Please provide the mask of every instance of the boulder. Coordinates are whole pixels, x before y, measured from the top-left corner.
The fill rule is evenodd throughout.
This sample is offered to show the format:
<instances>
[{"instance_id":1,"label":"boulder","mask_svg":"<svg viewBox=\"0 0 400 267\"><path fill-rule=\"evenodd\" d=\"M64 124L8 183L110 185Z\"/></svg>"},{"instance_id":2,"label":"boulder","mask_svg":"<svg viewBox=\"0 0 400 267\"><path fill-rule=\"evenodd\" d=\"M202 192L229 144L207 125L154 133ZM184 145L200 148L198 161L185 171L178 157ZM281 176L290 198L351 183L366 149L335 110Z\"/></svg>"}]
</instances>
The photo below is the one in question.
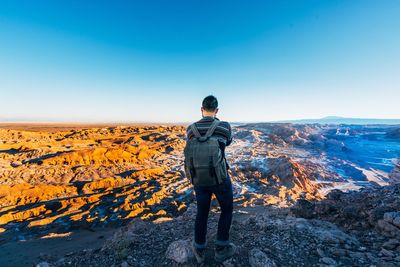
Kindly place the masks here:
<instances>
[{"instance_id":1,"label":"boulder","mask_svg":"<svg viewBox=\"0 0 400 267\"><path fill-rule=\"evenodd\" d=\"M400 237L400 212L394 211L392 212L388 212L384 213L383 219L379 220L377 225L378 227L381 231L383 235L390 237Z\"/></svg>"},{"instance_id":2,"label":"boulder","mask_svg":"<svg viewBox=\"0 0 400 267\"><path fill-rule=\"evenodd\" d=\"M389 250L393 250L397 247L400 246L400 241L395 239L391 239L387 241L381 246L384 248Z\"/></svg>"},{"instance_id":3,"label":"boulder","mask_svg":"<svg viewBox=\"0 0 400 267\"><path fill-rule=\"evenodd\" d=\"M166 258L173 260L178 263L185 263L189 261L190 259L194 257L194 255L191 249L191 241L189 240L179 240L172 242L167 249L166 254L165 253Z\"/></svg>"},{"instance_id":4,"label":"boulder","mask_svg":"<svg viewBox=\"0 0 400 267\"><path fill-rule=\"evenodd\" d=\"M254 248L249 253L249 262L251 267L275 267L276 265L274 261L273 261L262 251L260 249Z\"/></svg>"},{"instance_id":5,"label":"boulder","mask_svg":"<svg viewBox=\"0 0 400 267\"><path fill-rule=\"evenodd\" d=\"M400 212L388 212L384 214L384 220L400 228Z\"/></svg>"}]
</instances>

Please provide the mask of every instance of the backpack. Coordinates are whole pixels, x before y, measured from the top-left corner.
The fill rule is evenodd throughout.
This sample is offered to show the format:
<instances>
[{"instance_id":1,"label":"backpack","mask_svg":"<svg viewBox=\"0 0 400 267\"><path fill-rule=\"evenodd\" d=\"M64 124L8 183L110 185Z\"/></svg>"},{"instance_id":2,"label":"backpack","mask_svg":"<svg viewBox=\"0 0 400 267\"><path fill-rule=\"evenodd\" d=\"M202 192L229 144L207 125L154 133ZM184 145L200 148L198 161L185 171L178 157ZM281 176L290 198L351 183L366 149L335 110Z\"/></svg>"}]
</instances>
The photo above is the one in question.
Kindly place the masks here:
<instances>
[{"instance_id":1,"label":"backpack","mask_svg":"<svg viewBox=\"0 0 400 267\"><path fill-rule=\"evenodd\" d=\"M185 158L184 163L184 167L186 175L194 186L211 186L221 184L228 176L225 159L219 145L219 142L217 138L212 136L220 121L215 119L205 135L201 136L195 124L190 125L195 137L187 141L184 150L184 154Z\"/></svg>"}]
</instances>

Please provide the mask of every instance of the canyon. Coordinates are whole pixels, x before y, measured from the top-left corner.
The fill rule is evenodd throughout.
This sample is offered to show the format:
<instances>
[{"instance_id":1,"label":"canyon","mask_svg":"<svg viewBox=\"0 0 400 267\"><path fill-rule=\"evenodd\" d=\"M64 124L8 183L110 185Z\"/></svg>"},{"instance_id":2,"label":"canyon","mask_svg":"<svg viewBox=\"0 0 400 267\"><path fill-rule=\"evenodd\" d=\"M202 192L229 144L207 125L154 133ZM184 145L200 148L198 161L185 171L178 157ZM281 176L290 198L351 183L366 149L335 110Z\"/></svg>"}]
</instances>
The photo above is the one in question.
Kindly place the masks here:
<instances>
[{"instance_id":1,"label":"canyon","mask_svg":"<svg viewBox=\"0 0 400 267\"><path fill-rule=\"evenodd\" d=\"M183 149L185 145L186 125L14 125L0 125L0 244L3 248L2 266L22 266L45 260L54 265L101 266L124 264L135 266L148 266L177 263L165 256L173 239L165 237L184 222L186 226L176 233L176 238L189 238L193 213L194 197L192 188L183 171ZM332 259L331 263L360 266L352 260L348 251L366 253L364 247L372 255L362 256L363 261L384 266L396 265L400 260L396 255L397 244L392 246L380 256L381 250L368 244L373 239L361 238L365 231L375 229L374 243L397 242L397 214L389 213L399 211L398 186L400 179L400 150L399 127L387 125L332 125L277 123L253 123L233 125L233 142L226 151L234 192L235 217L238 232L234 239L245 240L240 256L236 261L225 263L229 266L247 266L250 254L263 258L275 251L254 251L260 230L269 233L263 225L269 224L281 231L292 231L300 227L335 233L351 246L342 260L328 248L325 252L310 254L309 258L300 258L302 251L293 250L293 258L288 254L272 259L279 267L286 261L288 266L295 266L307 260L315 264L327 264ZM74 239L81 232L102 233L97 236L112 238L102 242L96 241L102 248L87 248L77 245L67 256L51 254L46 244L58 239L62 241ZM359 208L363 214L378 210L377 203L381 200L380 190L390 190L383 202L390 203L375 217L363 218L369 222L364 225L346 214L344 222L336 220L345 206L354 205L353 198L360 202L371 198L370 205ZM133 237L143 239L160 239L157 230L165 240L158 245L145 241L148 251L161 250L160 257L151 258L140 248L121 237L132 232ZM16 258L13 249L20 243L38 242L40 254L26 259ZM219 208L214 199L211 220L215 225L215 213ZM308 233L303 233L306 239L325 244ZM95 258L94 252L99 260L91 263L86 257ZM76 238L69 243L78 244L80 238ZM268 246L262 239L259 245ZM112 250L115 255L110 256L110 245ZM275 242L282 243L281 236ZM309 251L318 251L315 246ZM143 230L131 230L137 227Z\"/></svg>"}]
</instances>

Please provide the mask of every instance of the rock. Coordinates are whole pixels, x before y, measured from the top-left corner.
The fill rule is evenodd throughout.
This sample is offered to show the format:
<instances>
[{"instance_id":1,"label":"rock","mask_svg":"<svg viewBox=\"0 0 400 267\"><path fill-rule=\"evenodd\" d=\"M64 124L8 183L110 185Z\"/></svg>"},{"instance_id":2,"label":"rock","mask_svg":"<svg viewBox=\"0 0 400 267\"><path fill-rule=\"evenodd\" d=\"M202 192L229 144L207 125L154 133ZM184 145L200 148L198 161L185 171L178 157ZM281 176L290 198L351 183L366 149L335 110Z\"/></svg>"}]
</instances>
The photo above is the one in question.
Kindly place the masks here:
<instances>
[{"instance_id":1,"label":"rock","mask_svg":"<svg viewBox=\"0 0 400 267\"><path fill-rule=\"evenodd\" d=\"M398 267L398 265L394 263L388 262L387 260L383 259L379 259L377 262L377 266L392 267Z\"/></svg>"},{"instance_id":2,"label":"rock","mask_svg":"<svg viewBox=\"0 0 400 267\"><path fill-rule=\"evenodd\" d=\"M343 256L344 257L340 257L339 266L354 266L354 260L349 257ZM377 267L372 265L370 266L368 267Z\"/></svg>"},{"instance_id":3,"label":"rock","mask_svg":"<svg viewBox=\"0 0 400 267\"><path fill-rule=\"evenodd\" d=\"M127 258L128 254L129 256L130 251L128 247L124 248L120 249L122 250L116 251L116 255L118 259L123 259Z\"/></svg>"},{"instance_id":4,"label":"rock","mask_svg":"<svg viewBox=\"0 0 400 267\"><path fill-rule=\"evenodd\" d=\"M378 227L383 233L385 235L389 237L394 237L398 235L400 235L400 229L394 225L389 221L385 219L378 221Z\"/></svg>"},{"instance_id":5,"label":"rock","mask_svg":"<svg viewBox=\"0 0 400 267\"><path fill-rule=\"evenodd\" d=\"M13 161L13 163L12 161L10 165L15 168L20 166L23 164L21 162L17 161Z\"/></svg>"},{"instance_id":6,"label":"rock","mask_svg":"<svg viewBox=\"0 0 400 267\"><path fill-rule=\"evenodd\" d=\"M392 223L399 228L400 228L400 216L398 216L395 218L394 219Z\"/></svg>"},{"instance_id":7,"label":"rock","mask_svg":"<svg viewBox=\"0 0 400 267\"><path fill-rule=\"evenodd\" d=\"M340 200L345 193L342 191L338 189L334 189L330 191L326 197L327 199L334 200Z\"/></svg>"},{"instance_id":8,"label":"rock","mask_svg":"<svg viewBox=\"0 0 400 267\"><path fill-rule=\"evenodd\" d=\"M307 200L303 199L299 199L296 204L290 210L295 216L305 218L313 218L314 216L314 212L315 204Z\"/></svg>"},{"instance_id":9,"label":"rock","mask_svg":"<svg viewBox=\"0 0 400 267\"><path fill-rule=\"evenodd\" d=\"M279 186L280 195L283 196L287 194L295 199L299 199L300 193L305 192L316 197L317 197L318 193L318 188L321 186L314 183L310 180L311 175L305 167L289 158L288 156L282 156L278 157L274 157L268 158L268 171L271 176L274 175L280 178L275 182L275 186Z\"/></svg>"},{"instance_id":10,"label":"rock","mask_svg":"<svg viewBox=\"0 0 400 267\"><path fill-rule=\"evenodd\" d=\"M121 263L121 267L129 267L130 265L125 261Z\"/></svg>"},{"instance_id":11,"label":"rock","mask_svg":"<svg viewBox=\"0 0 400 267\"><path fill-rule=\"evenodd\" d=\"M366 259L373 263L376 262L376 258L372 253L368 252L366 253L365 254Z\"/></svg>"},{"instance_id":12,"label":"rock","mask_svg":"<svg viewBox=\"0 0 400 267\"><path fill-rule=\"evenodd\" d=\"M326 264L328 265L332 265L336 266L337 264L335 260L331 258L327 257L324 257L320 259L321 262Z\"/></svg>"},{"instance_id":13,"label":"rock","mask_svg":"<svg viewBox=\"0 0 400 267\"><path fill-rule=\"evenodd\" d=\"M382 247L389 250L393 250L398 246L400 245L400 241L395 239L391 239L389 240L382 245Z\"/></svg>"},{"instance_id":14,"label":"rock","mask_svg":"<svg viewBox=\"0 0 400 267\"><path fill-rule=\"evenodd\" d=\"M386 257L393 257L395 254L391 251L383 248L380 252L381 253Z\"/></svg>"},{"instance_id":15,"label":"rock","mask_svg":"<svg viewBox=\"0 0 400 267\"><path fill-rule=\"evenodd\" d=\"M322 242L326 244L343 244L348 245L349 249L353 245L359 245L359 241L353 236L348 235L332 224L327 222L315 220L313 223L317 224L312 226L315 228L313 230L313 235L317 238Z\"/></svg>"},{"instance_id":16,"label":"rock","mask_svg":"<svg viewBox=\"0 0 400 267\"><path fill-rule=\"evenodd\" d=\"M326 214L330 214L331 213L335 210L334 207L328 204L324 203L320 203L315 206L315 212L320 215Z\"/></svg>"},{"instance_id":17,"label":"rock","mask_svg":"<svg viewBox=\"0 0 400 267\"><path fill-rule=\"evenodd\" d=\"M318 255L321 257L325 257L325 254L323 250L319 248L317 248L317 251L316 249Z\"/></svg>"},{"instance_id":18,"label":"rock","mask_svg":"<svg viewBox=\"0 0 400 267\"><path fill-rule=\"evenodd\" d=\"M384 214L384 220L398 227L400 227L400 212L388 212Z\"/></svg>"},{"instance_id":19,"label":"rock","mask_svg":"<svg viewBox=\"0 0 400 267\"><path fill-rule=\"evenodd\" d=\"M189 261L190 259L194 257L194 255L191 249L191 241L189 240L178 240L173 242L172 242L169 246L165 254L166 258L176 261L178 263L185 263Z\"/></svg>"},{"instance_id":20,"label":"rock","mask_svg":"<svg viewBox=\"0 0 400 267\"><path fill-rule=\"evenodd\" d=\"M50 267L50 264L47 262L41 262L37 264L36 267Z\"/></svg>"},{"instance_id":21,"label":"rock","mask_svg":"<svg viewBox=\"0 0 400 267\"><path fill-rule=\"evenodd\" d=\"M187 209L183 215L182 214L182 219L185 220L191 220L196 216L197 208L196 204L192 203L189 205L188 205Z\"/></svg>"},{"instance_id":22,"label":"rock","mask_svg":"<svg viewBox=\"0 0 400 267\"><path fill-rule=\"evenodd\" d=\"M333 255L340 257L345 256L347 255L347 251L346 249L338 248L333 248L331 251Z\"/></svg>"},{"instance_id":23,"label":"rock","mask_svg":"<svg viewBox=\"0 0 400 267\"><path fill-rule=\"evenodd\" d=\"M365 253L361 252L355 252L349 251L348 253L350 257L351 258L355 261L359 262L363 262L364 261L366 256Z\"/></svg>"},{"instance_id":24,"label":"rock","mask_svg":"<svg viewBox=\"0 0 400 267\"><path fill-rule=\"evenodd\" d=\"M353 206L349 206L347 207L343 207L342 212L343 215L347 220L352 219L358 220L359 218L359 211L354 209L356 208Z\"/></svg>"},{"instance_id":25,"label":"rock","mask_svg":"<svg viewBox=\"0 0 400 267\"><path fill-rule=\"evenodd\" d=\"M400 182L400 161L398 161L395 165L395 166L389 175L390 180L394 182L392 183Z\"/></svg>"},{"instance_id":26,"label":"rock","mask_svg":"<svg viewBox=\"0 0 400 267\"><path fill-rule=\"evenodd\" d=\"M249 262L251 267L274 267L276 266L275 262L270 259L264 252L260 250L255 248L256 249L252 249L249 253Z\"/></svg>"},{"instance_id":27,"label":"rock","mask_svg":"<svg viewBox=\"0 0 400 267\"><path fill-rule=\"evenodd\" d=\"M234 262L232 258L231 258L227 260L222 263L223 266L226 267L233 267L235 266Z\"/></svg>"}]
</instances>

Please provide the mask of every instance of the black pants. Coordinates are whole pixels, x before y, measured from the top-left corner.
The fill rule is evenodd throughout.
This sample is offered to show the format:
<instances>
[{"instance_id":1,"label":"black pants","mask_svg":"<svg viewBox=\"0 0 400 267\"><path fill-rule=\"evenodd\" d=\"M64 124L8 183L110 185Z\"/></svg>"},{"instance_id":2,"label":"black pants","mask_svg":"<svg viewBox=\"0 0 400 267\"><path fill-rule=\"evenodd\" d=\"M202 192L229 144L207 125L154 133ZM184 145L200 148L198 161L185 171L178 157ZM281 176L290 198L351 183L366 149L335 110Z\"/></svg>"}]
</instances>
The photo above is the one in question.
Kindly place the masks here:
<instances>
[{"instance_id":1,"label":"black pants","mask_svg":"<svg viewBox=\"0 0 400 267\"><path fill-rule=\"evenodd\" d=\"M223 246L229 244L229 233L232 221L233 203L233 198L232 185L229 176L223 183L213 186L196 186L194 187L197 203L197 211L195 225L195 246L199 248L205 248L206 246L207 223L211 200L212 194L215 194L221 208L221 212L218 224L218 228L216 244Z\"/></svg>"}]
</instances>

